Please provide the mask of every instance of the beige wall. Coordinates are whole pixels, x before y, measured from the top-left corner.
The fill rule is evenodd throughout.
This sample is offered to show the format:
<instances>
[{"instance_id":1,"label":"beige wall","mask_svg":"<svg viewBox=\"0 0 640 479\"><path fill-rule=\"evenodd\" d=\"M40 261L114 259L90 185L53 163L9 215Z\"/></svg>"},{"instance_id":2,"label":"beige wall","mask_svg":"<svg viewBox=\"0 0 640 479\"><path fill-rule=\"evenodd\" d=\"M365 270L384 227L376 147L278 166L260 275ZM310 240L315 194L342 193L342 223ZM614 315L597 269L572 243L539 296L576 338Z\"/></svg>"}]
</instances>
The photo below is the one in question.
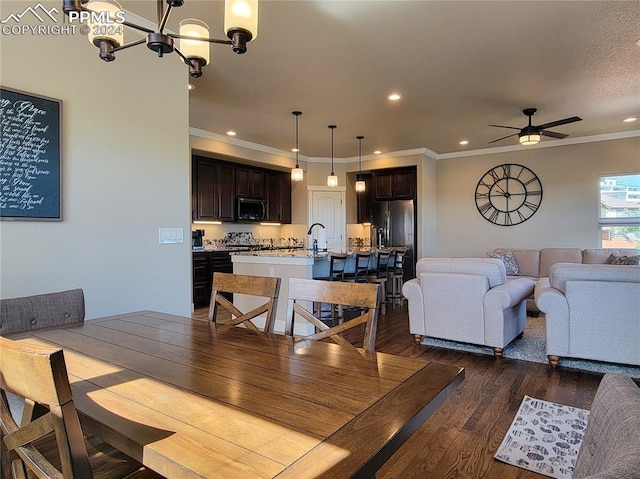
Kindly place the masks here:
<instances>
[{"instance_id":1,"label":"beige wall","mask_svg":"<svg viewBox=\"0 0 640 479\"><path fill-rule=\"evenodd\" d=\"M597 220L599 209L599 175L640 172L640 137L631 138L553 147L524 149L513 152L442 160L437 161L437 245L436 256L484 256L488 250L498 247L540 248L545 247L600 247ZM475 205L474 192L479 179L488 169L504 163L516 163L527 167L537 174L542 183L543 197L539 210L528 220L520 225L504 227L491 224L480 215Z\"/></svg>"},{"instance_id":2,"label":"beige wall","mask_svg":"<svg viewBox=\"0 0 640 479\"><path fill-rule=\"evenodd\" d=\"M63 221L54 223L26 221L0 223L0 296L4 298L41 293L79 287L85 290L87 318L143 309L152 309L170 313L191 314L190 210L187 70L174 56L158 60L144 45L118 53L116 62L108 64L98 59L97 50L80 34L65 36L2 36L0 51L2 85L63 100ZM185 243L177 245L158 245L159 227L178 227L184 229ZM22 11L26 2L8 2L2 1L2 12ZM61 2L44 2L61 10Z\"/></svg>"}]
</instances>

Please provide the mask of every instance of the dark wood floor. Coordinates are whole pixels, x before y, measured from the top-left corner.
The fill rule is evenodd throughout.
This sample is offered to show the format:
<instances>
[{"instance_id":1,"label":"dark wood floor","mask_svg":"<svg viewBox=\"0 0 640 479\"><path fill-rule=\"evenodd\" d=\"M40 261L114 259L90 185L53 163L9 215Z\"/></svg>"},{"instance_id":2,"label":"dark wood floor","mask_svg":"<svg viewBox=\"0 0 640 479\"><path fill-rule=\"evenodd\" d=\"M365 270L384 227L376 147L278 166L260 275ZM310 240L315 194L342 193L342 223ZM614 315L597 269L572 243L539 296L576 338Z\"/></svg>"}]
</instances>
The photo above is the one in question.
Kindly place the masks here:
<instances>
[{"instance_id":1,"label":"dark wood floor","mask_svg":"<svg viewBox=\"0 0 640 479\"><path fill-rule=\"evenodd\" d=\"M582 408L589 409L602 375L563 369L552 370L548 365L507 359L495 360L490 356L462 353L446 349L416 345L408 331L407 305L388 308L386 315L380 315L376 346L376 351L458 365L465 368L465 380L457 390L431 418L426 422L377 474L377 479L504 478L532 479L545 477L494 460L493 455L510 425L522 400L525 395ZM206 308L194 312L194 318L206 319Z\"/></svg>"}]
</instances>

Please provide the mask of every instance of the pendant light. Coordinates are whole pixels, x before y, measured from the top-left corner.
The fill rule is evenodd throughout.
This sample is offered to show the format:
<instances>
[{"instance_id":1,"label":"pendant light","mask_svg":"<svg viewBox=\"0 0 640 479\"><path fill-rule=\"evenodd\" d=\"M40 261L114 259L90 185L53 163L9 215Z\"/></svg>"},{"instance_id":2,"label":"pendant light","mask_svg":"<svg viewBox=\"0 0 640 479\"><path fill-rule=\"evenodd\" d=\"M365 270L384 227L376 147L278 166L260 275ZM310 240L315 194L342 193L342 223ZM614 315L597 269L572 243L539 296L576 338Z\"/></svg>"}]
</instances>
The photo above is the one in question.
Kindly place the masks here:
<instances>
[{"instance_id":1,"label":"pendant light","mask_svg":"<svg viewBox=\"0 0 640 479\"><path fill-rule=\"evenodd\" d=\"M334 159L334 129L338 127L335 125L330 125L327 127L331 129L331 172L327 179L327 185L330 187L338 187L338 177L334 173L333 169Z\"/></svg>"},{"instance_id":2,"label":"pendant light","mask_svg":"<svg viewBox=\"0 0 640 479\"><path fill-rule=\"evenodd\" d=\"M300 111L293 111L292 113L295 117L295 149L296 163L295 168L291 169L291 180L299 182L303 180L304 175L303 170L299 165L299 154L298 131L298 119L302 112Z\"/></svg>"},{"instance_id":3,"label":"pendant light","mask_svg":"<svg viewBox=\"0 0 640 479\"><path fill-rule=\"evenodd\" d=\"M359 193L360 192L365 192L366 187L365 182L361 179L362 171L362 141L365 137L361 135L356 137L359 142L359 173L357 177L357 180L355 184L355 191Z\"/></svg>"}]
</instances>

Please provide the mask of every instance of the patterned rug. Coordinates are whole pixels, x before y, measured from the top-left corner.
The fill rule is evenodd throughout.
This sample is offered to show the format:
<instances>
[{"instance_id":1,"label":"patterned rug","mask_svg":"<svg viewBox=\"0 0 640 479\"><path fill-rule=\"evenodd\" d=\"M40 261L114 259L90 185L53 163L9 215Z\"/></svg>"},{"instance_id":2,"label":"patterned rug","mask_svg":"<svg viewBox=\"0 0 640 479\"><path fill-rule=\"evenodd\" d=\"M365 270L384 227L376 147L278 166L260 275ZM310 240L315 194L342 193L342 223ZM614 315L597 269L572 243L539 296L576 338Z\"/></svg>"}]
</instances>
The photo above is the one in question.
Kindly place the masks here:
<instances>
[{"instance_id":1,"label":"patterned rug","mask_svg":"<svg viewBox=\"0 0 640 479\"><path fill-rule=\"evenodd\" d=\"M515 340L505 347L503 355L507 358L516 359L539 363L548 363L545 348L545 341L546 333L544 316L536 318L528 316L523 337ZM615 372L627 375L633 378L640 378L640 367L618 364L567 358L561 358L559 367L589 371L599 373ZM420 344L489 355L493 355L493 348L433 338L423 338Z\"/></svg>"},{"instance_id":2,"label":"patterned rug","mask_svg":"<svg viewBox=\"0 0 640 479\"><path fill-rule=\"evenodd\" d=\"M571 479L582 440L588 421L589 411L569 406L549 402L525 396L513 422L494 457L503 462L550 477L560 479Z\"/></svg>"}]
</instances>

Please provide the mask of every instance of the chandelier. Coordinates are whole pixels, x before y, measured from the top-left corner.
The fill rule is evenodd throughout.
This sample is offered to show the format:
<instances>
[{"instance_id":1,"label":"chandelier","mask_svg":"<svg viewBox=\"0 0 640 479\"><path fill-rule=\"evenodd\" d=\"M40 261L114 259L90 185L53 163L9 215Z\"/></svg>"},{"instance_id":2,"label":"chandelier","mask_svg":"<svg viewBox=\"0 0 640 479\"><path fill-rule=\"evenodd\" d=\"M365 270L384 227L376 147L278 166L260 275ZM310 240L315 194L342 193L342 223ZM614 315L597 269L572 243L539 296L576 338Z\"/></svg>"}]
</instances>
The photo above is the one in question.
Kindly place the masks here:
<instances>
[{"instance_id":1,"label":"chandelier","mask_svg":"<svg viewBox=\"0 0 640 479\"><path fill-rule=\"evenodd\" d=\"M209 29L206 23L196 19L185 19L180 24L179 34L167 33L165 27L173 8L182 6L185 0L166 0L166 6L162 0L157 0L157 26L156 31L124 20L121 6L114 0L63 0L63 11L72 19L87 20L89 28L88 40L100 49L99 57L108 62L115 60L115 52L144 43L160 57L174 51L189 67L190 75L195 78L202 76L202 68L210 62L209 43L213 43L231 45L234 52L240 54L245 53L247 48L246 44L257 37L257 20L258 0L226 0L224 29L228 39L221 40L209 38ZM125 44L122 25L147 33L146 38ZM179 49L174 43L174 39L179 39Z\"/></svg>"}]
</instances>

